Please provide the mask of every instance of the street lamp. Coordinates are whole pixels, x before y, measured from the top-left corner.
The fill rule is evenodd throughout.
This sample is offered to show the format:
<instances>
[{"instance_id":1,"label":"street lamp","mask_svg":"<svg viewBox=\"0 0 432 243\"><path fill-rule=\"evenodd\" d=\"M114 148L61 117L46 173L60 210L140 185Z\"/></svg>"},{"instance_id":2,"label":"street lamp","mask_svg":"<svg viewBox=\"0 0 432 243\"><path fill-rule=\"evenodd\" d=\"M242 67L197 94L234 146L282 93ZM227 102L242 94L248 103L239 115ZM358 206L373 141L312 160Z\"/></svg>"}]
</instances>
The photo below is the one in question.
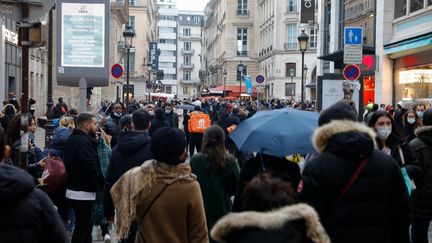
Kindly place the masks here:
<instances>
[{"instance_id":1,"label":"street lamp","mask_svg":"<svg viewBox=\"0 0 432 243\"><path fill-rule=\"evenodd\" d=\"M149 90L149 103L151 100L151 91L153 88L153 86L151 78L151 74L153 69L153 65L151 64L147 64L148 73L149 77L149 79L147 87Z\"/></svg>"},{"instance_id":2,"label":"street lamp","mask_svg":"<svg viewBox=\"0 0 432 243\"><path fill-rule=\"evenodd\" d=\"M224 99L226 95L226 82L227 76L228 74L226 69L224 69L223 74L224 84L223 95Z\"/></svg>"},{"instance_id":3,"label":"street lamp","mask_svg":"<svg viewBox=\"0 0 432 243\"><path fill-rule=\"evenodd\" d=\"M289 75L291 78L291 88L290 92L291 96L291 101L289 102L292 102L293 98L293 88L294 84L293 79L295 72L294 68L291 68L289 71Z\"/></svg>"},{"instance_id":4,"label":"street lamp","mask_svg":"<svg viewBox=\"0 0 432 243\"><path fill-rule=\"evenodd\" d=\"M132 47L132 40L134 36L135 38L135 30L131 27L133 26L126 26L123 35L125 39L125 47L127 51L127 57L126 84L126 111L129 112L129 86L130 62L129 58L130 54L130 50Z\"/></svg>"},{"instance_id":5,"label":"street lamp","mask_svg":"<svg viewBox=\"0 0 432 243\"><path fill-rule=\"evenodd\" d=\"M302 62L301 66L302 68L301 73L302 71L301 82L301 104L305 103L304 102L304 54L307 49L308 42L309 38L305 33L303 29L302 32L298 38L299 48L302 53Z\"/></svg>"},{"instance_id":6,"label":"street lamp","mask_svg":"<svg viewBox=\"0 0 432 243\"><path fill-rule=\"evenodd\" d=\"M238 67L238 69L241 75L239 86L239 97L241 100L242 88L242 81L244 77L244 72L243 74L244 66L245 65L241 64Z\"/></svg>"}]
</instances>

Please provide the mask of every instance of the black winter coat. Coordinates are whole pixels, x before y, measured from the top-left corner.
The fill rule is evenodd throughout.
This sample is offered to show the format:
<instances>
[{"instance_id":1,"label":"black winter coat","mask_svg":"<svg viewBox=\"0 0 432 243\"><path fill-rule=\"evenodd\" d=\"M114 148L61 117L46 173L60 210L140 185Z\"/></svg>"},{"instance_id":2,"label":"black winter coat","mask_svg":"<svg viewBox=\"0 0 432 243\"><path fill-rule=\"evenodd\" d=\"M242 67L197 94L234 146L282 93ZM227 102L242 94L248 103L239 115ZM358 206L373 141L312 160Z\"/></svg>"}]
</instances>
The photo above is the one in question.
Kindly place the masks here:
<instances>
[{"instance_id":1,"label":"black winter coat","mask_svg":"<svg viewBox=\"0 0 432 243\"><path fill-rule=\"evenodd\" d=\"M149 132L150 136L156 131L161 128L166 127L170 127L170 126L169 122L163 119L159 119L155 118L151 121L151 127L150 125Z\"/></svg>"},{"instance_id":2,"label":"black winter coat","mask_svg":"<svg viewBox=\"0 0 432 243\"><path fill-rule=\"evenodd\" d=\"M32 176L20 169L11 165L1 164L0 169L0 242L9 243L39 243L54 242L58 243L67 242L65 228L52 202L44 192L35 187Z\"/></svg>"},{"instance_id":3,"label":"black winter coat","mask_svg":"<svg viewBox=\"0 0 432 243\"><path fill-rule=\"evenodd\" d=\"M120 134L121 130L120 121L120 117L117 117L113 115L107 120L107 122L104 127L104 131L109 135L112 136L111 143L110 141L111 148L114 148L118 141L118 138Z\"/></svg>"},{"instance_id":4,"label":"black winter coat","mask_svg":"<svg viewBox=\"0 0 432 243\"><path fill-rule=\"evenodd\" d=\"M240 171L239 182L236 190L233 207L233 211L239 212L243 210L243 195L244 189L246 184L251 181L254 177L261 173L266 172L270 172L274 176L290 182L293 184L294 189L296 189L301 178L299 165L283 158L278 158L262 154L262 161L259 153L256 157L249 160L244 163Z\"/></svg>"},{"instance_id":5,"label":"black winter coat","mask_svg":"<svg viewBox=\"0 0 432 243\"><path fill-rule=\"evenodd\" d=\"M330 243L329 238L319 220L317 214L313 208L305 204L295 204L278 209L274 211L266 212L258 212L250 211L239 213L233 213L225 216L218 221L211 231L211 237L218 242L235 243L284 243L288 242L293 243Z\"/></svg>"},{"instance_id":6,"label":"black winter coat","mask_svg":"<svg viewBox=\"0 0 432 243\"><path fill-rule=\"evenodd\" d=\"M400 168L392 157L374 149L374 132L369 128L359 123L348 121L334 121L319 128L314 135L314 146L320 154L309 162L304 170L299 188L299 193L300 200L313 206L318 214L333 243L365 243L409 243L408 233L410 210L408 195L405 183L402 177ZM368 158L357 179L337 205L335 202L358 167L363 157Z\"/></svg>"},{"instance_id":7,"label":"black winter coat","mask_svg":"<svg viewBox=\"0 0 432 243\"><path fill-rule=\"evenodd\" d=\"M97 144L93 138L79 129L74 129L72 133L68 138L65 145L64 158L65 165L68 176L67 188L76 191L96 192L103 189L104 180L97 151Z\"/></svg>"},{"instance_id":8,"label":"black winter coat","mask_svg":"<svg viewBox=\"0 0 432 243\"><path fill-rule=\"evenodd\" d=\"M111 158L105 180L104 197L104 212L107 217L114 216L114 207L111 196L110 191L112 187L123 174L134 167L142 165L146 161L152 159L152 155L150 145L151 138L147 132L129 131L120 134L118 145L114 149L111 154Z\"/></svg>"},{"instance_id":9,"label":"black winter coat","mask_svg":"<svg viewBox=\"0 0 432 243\"><path fill-rule=\"evenodd\" d=\"M411 198L413 215L429 217L432 217L432 126L426 126L424 127L418 128L415 132L418 137L413 140L409 144L415 152L423 170L421 176L415 179L416 189L412 191Z\"/></svg>"},{"instance_id":10,"label":"black winter coat","mask_svg":"<svg viewBox=\"0 0 432 243\"><path fill-rule=\"evenodd\" d=\"M417 178L421 173L421 166L418 161L414 152L411 148L408 143L395 137L390 136L386 142L386 143L389 147L391 150L391 155L397 162L400 168L405 168L410 178ZM405 164L403 164L399 151L399 146L402 150L403 156L404 156Z\"/></svg>"}]
</instances>

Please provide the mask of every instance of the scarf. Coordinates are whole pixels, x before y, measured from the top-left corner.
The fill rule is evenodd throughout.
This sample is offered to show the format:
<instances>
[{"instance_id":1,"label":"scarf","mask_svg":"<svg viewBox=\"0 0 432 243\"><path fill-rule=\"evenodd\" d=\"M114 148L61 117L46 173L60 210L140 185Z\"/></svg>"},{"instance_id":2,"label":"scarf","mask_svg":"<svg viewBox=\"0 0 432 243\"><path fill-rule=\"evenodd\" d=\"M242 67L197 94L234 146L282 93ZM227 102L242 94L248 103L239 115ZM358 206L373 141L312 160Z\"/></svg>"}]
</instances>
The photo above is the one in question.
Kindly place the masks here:
<instances>
[{"instance_id":1,"label":"scarf","mask_svg":"<svg viewBox=\"0 0 432 243\"><path fill-rule=\"evenodd\" d=\"M194 181L197 177L192 174L190 165L186 163L182 163L174 166L170 165L154 160L148 160L143 164L128 171L116 182L110 191L116 211L116 235L121 239L127 238L129 234L131 222L136 219L137 205L147 198L155 184L159 183L166 184L171 184L177 181Z\"/></svg>"}]
</instances>

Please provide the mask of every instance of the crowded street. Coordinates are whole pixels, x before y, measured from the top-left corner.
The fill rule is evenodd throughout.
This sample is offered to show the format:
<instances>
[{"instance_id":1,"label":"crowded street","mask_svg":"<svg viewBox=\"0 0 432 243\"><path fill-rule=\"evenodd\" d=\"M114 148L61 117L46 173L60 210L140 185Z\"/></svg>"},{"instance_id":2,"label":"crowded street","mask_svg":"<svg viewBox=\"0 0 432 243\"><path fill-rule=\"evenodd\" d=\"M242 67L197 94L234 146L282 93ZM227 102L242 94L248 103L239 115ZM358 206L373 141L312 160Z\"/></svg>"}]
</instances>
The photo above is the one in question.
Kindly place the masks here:
<instances>
[{"instance_id":1,"label":"crowded street","mask_svg":"<svg viewBox=\"0 0 432 243\"><path fill-rule=\"evenodd\" d=\"M0 147L0 243L338 243L432 243L432 0L77 0L54 0L34 1L0 0Z\"/></svg>"}]
</instances>

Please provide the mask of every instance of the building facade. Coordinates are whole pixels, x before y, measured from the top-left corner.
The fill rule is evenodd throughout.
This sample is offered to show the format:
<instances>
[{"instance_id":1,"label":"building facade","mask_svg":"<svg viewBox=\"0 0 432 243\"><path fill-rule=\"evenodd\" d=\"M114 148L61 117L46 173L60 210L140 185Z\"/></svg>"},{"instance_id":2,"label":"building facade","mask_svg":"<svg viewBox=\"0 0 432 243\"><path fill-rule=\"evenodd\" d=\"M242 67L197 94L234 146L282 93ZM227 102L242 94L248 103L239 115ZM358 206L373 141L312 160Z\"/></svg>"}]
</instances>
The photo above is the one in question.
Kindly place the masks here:
<instances>
[{"instance_id":1,"label":"building facade","mask_svg":"<svg viewBox=\"0 0 432 243\"><path fill-rule=\"evenodd\" d=\"M0 16L0 101L8 100L12 95L17 95L17 97L20 92L21 86L21 51L18 45L18 30L16 21L13 20L5 16Z\"/></svg>"},{"instance_id":2,"label":"building facade","mask_svg":"<svg viewBox=\"0 0 432 243\"><path fill-rule=\"evenodd\" d=\"M178 97L183 98L192 97L196 96L200 86L199 72L201 67L201 42L202 40L201 27L203 19L203 12L187 11L179 11L178 20L179 35L178 36L178 54L177 59L179 64L178 67L178 78L179 82Z\"/></svg>"},{"instance_id":3,"label":"building facade","mask_svg":"<svg viewBox=\"0 0 432 243\"><path fill-rule=\"evenodd\" d=\"M126 25L131 26L135 31L136 36L133 38L132 47L130 51L129 61L130 79L130 84L133 92L129 95L138 100L142 100L146 99L146 94L148 94L146 83L150 80L151 76L146 65L149 64L149 48L150 42L155 41L157 38L156 30L157 18L157 4L156 0L128 0L129 8L129 13L128 22ZM123 78L123 84L125 86L126 76L124 73ZM123 61L126 70L127 56ZM126 95L125 89L123 89L123 95Z\"/></svg>"},{"instance_id":4,"label":"building facade","mask_svg":"<svg viewBox=\"0 0 432 243\"><path fill-rule=\"evenodd\" d=\"M178 42L177 38L178 34L178 24L177 26L178 14L177 6L175 0L158 0L157 5L159 15L159 19L157 23L158 39L158 49L160 50L159 61L159 70L163 70L164 76L162 83L159 87L159 91L163 93L174 94L178 94L178 72L177 74L178 66L177 60L178 46Z\"/></svg>"},{"instance_id":5,"label":"building facade","mask_svg":"<svg viewBox=\"0 0 432 243\"><path fill-rule=\"evenodd\" d=\"M281 1L271 0L264 0L258 2L259 22L259 34L260 44L258 56L260 65L259 72L266 78L266 97L292 99L299 101L301 97L302 58L302 54L299 50L297 37L300 35L302 30L309 36L308 47L305 53L304 60L304 80L305 90L304 99L311 101L316 99L317 35L317 24L300 24L300 0L294 0Z\"/></svg>"},{"instance_id":6,"label":"building facade","mask_svg":"<svg viewBox=\"0 0 432 243\"><path fill-rule=\"evenodd\" d=\"M202 77L204 80L204 88L213 88L219 86L219 90L224 87L228 93L239 95L241 86L241 93L245 93L245 86L241 82L243 76L250 75L253 81L259 73L258 51L260 42L259 37L259 25L257 19L259 19L259 14L256 1L246 0L238 0L234 1L222 0L211 0L207 5L204 12L203 34L202 67ZM224 70L226 70L227 76L225 81L223 76Z\"/></svg>"}]
</instances>

